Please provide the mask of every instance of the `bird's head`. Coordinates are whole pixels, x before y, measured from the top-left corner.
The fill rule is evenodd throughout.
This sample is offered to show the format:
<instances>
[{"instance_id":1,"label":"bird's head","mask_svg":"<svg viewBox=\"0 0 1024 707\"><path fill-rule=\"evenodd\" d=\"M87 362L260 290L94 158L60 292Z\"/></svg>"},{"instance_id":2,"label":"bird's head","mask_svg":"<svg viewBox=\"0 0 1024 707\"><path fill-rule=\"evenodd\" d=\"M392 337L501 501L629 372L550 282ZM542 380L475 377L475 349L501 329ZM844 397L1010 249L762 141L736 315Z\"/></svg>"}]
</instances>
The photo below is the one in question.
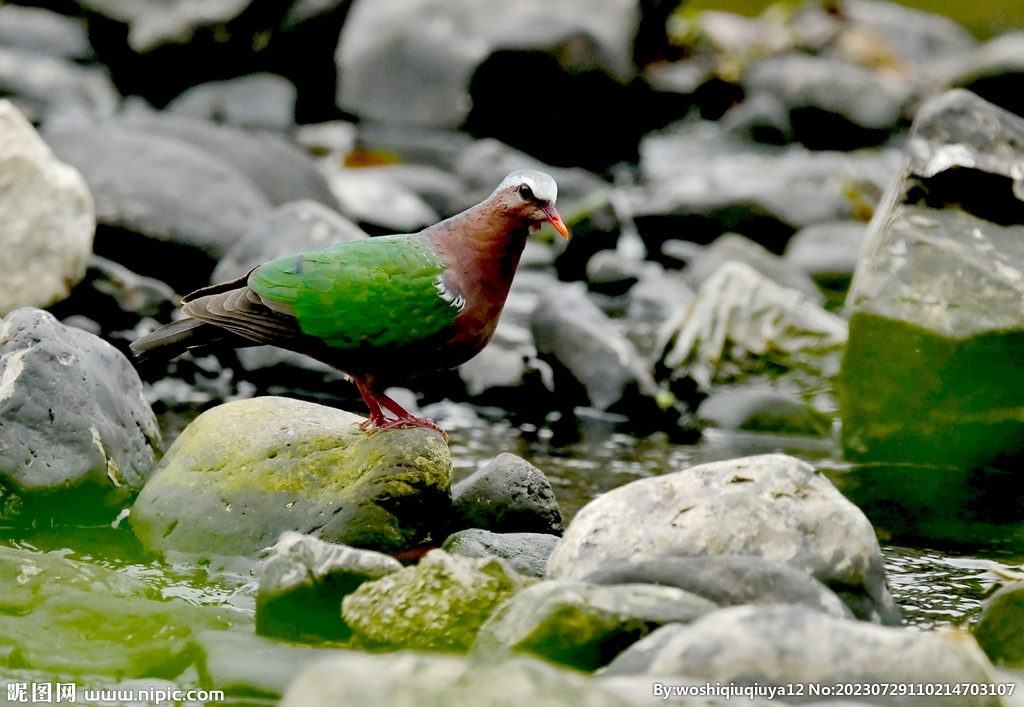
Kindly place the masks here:
<instances>
[{"instance_id":1,"label":"bird's head","mask_svg":"<svg viewBox=\"0 0 1024 707\"><path fill-rule=\"evenodd\" d=\"M499 185L491 197L511 212L515 213L532 226L538 227L545 221L550 223L567 240L570 234L555 208L557 195L557 186L553 178L545 173L533 170L521 170L509 174Z\"/></svg>"}]
</instances>

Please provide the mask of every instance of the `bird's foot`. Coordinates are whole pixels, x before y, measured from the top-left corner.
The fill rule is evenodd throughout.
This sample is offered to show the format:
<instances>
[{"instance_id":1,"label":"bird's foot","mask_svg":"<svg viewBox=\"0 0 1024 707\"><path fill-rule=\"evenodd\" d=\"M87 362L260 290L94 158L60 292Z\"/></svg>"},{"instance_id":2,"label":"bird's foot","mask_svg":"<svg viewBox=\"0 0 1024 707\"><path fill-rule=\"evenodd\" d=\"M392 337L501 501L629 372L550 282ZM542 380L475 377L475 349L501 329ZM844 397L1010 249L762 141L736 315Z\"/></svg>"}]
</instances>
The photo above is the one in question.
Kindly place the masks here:
<instances>
[{"instance_id":1,"label":"bird's foot","mask_svg":"<svg viewBox=\"0 0 1024 707\"><path fill-rule=\"evenodd\" d=\"M451 440L445 431L432 420L409 415L408 417L398 418L384 418L377 420L370 418L366 420L359 425L360 429L372 433L379 431L420 427L431 429L441 434L447 444Z\"/></svg>"}]
</instances>

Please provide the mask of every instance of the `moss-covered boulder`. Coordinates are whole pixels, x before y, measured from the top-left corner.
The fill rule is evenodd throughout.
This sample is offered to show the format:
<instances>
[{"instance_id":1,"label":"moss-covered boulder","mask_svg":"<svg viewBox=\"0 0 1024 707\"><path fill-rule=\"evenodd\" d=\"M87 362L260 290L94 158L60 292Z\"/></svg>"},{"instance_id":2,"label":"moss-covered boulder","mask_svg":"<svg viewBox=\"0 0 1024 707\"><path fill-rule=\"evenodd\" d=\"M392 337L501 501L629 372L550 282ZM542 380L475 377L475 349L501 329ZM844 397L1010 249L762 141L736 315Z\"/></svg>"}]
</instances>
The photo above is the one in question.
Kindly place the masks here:
<instances>
[{"instance_id":1,"label":"moss-covered boulder","mask_svg":"<svg viewBox=\"0 0 1024 707\"><path fill-rule=\"evenodd\" d=\"M1019 168L1024 158L1024 120L960 89L932 99L919 112L908 144L905 170L872 222L846 305L851 314L848 340L839 381L844 446L848 456L867 462L894 462L975 468L1024 452L1024 190Z\"/></svg>"},{"instance_id":2,"label":"moss-covered boulder","mask_svg":"<svg viewBox=\"0 0 1024 707\"><path fill-rule=\"evenodd\" d=\"M202 554L255 556L260 550L273 545L283 531L292 530L356 547L392 553L438 536L450 509L451 460L448 447L439 433L420 427L367 434L359 429L360 416L307 402L266 396L227 404L211 409L195 420L173 444L132 508L131 519L134 531L147 549Z\"/></svg>"},{"instance_id":3,"label":"moss-covered boulder","mask_svg":"<svg viewBox=\"0 0 1024 707\"><path fill-rule=\"evenodd\" d=\"M519 574L503 560L495 557L474 559L451 556L441 550L431 550L417 565L375 581L365 583L342 601L342 615L358 640L369 647L409 648L429 651L464 652L471 648L477 632L498 605L533 581Z\"/></svg>"},{"instance_id":4,"label":"moss-covered boulder","mask_svg":"<svg viewBox=\"0 0 1024 707\"><path fill-rule=\"evenodd\" d=\"M972 632L979 644L993 662L1015 668L1024 667L1024 582L1016 582L1002 588L986 600L980 617Z\"/></svg>"}]
</instances>

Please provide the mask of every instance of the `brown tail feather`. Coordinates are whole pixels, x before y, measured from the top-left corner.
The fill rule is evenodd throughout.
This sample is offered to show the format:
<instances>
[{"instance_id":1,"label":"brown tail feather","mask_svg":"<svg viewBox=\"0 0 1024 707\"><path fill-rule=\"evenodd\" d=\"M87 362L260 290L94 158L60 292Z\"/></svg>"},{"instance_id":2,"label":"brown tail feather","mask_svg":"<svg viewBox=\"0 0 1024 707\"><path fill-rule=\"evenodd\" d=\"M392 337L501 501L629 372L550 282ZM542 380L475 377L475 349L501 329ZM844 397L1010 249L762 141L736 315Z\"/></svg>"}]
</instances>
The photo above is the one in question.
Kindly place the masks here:
<instances>
[{"instance_id":1,"label":"brown tail feather","mask_svg":"<svg viewBox=\"0 0 1024 707\"><path fill-rule=\"evenodd\" d=\"M187 318L166 325L151 333L141 337L129 345L136 360L142 362L154 358L170 359L182 354L189 349L211 343L224 335L223 331L195 319Z\"/></svg>"}]
</instances>

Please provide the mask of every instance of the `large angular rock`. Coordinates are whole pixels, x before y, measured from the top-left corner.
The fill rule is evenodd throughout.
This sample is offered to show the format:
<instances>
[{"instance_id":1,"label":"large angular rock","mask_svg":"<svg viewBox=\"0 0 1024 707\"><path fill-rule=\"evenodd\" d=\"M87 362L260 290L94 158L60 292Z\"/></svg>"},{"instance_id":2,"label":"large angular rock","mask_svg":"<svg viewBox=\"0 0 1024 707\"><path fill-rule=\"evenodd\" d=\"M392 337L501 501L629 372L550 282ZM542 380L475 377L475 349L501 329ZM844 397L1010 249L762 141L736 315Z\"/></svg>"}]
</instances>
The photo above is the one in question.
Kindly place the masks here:
<instances>
[{"instance_id":1,"label":"large angular rock","mask_svg":"<svg viewBox=\"0 0 1024 707\"><path fill-rule=\"evenodd\" d=\"M563 528L562 514L550 483L542 471L521 458L509 453L501 453L485 466L452 487L453 526L459 529L478 528L500 533L537 533L560 534Z\"/></svg>"},{"instance_id":2,"label":"large angular rock","mask_svg":"<svg viewBox=\"0 0 1024 707\"><path fill-rule=\"evenodd\" d=\"M336 244L369 236L357 226L343 216L315 201L303 200L288 203L276 209L235 244L219 262L211 278L211 283L220 283L245 275L258 265L285 255L307 251L323 249Z\"/></svg>"},{"instance_id":3,"label":"large angular rock","mask_svg":"<svg viewBox=\"0 0 1024 707\"><path fill-rule=\"evenodd\" d=\"M524 656L496 665L476 665L458 657L429 655L409 651L384 655L358 654L339 656L319 662L296 678L281 701L281 707L393 707L400 705L423 707L519 707L526 704L535 707L625 707L636 704L598 687L575 671L558 668L546 662Z\"/></svg>"},{"instance_id":4,"label":"large angular rock","mask_svg":"<svg viewBox=\"0 0 1024 707\"><path fill-rule=\"evenodd\" d=\"M292 399L264 397L225 404L211 409L195 420L173 444L132 508L132 528L148 550L252 556L274 543L283 531L290 530L357 547L394 552L425 541L440 530L450 506L451 457L441 435L423 428L395 430L368 436L357 428L363 417L326 407Z\"/></svg>"},{"instance_id":5,"label":"large angular rock","mask_svg":"<svg viewBox=\"0 0 1024 707\"><path fill-rule=\"evenodd\" d=\"M232 125L221 125L187 116L158 113L141 112L123 117L118 123L126 129L150 135L158 135L183 141L232 166L251 180L275 207L294 201L308 199L318 202L332 209L338 209L338 204L326 181L309 155L282 136L267 132L245 130Z\"/></svg>"},{"instance_id":6,"label":"large angular rock","mask_svg":"<svg viewBox=\"0 0 1024 707\"><path fill-rule=\"evenodd\" d=\"M756 556L720 555L689 557L663 555L656 557L640 557L627 561L615 561L604 565L584 578L588 582L604 585L646 583L675 587L707 599L721 606L783 603L799 605L817 610L837 618L850 618L852 614L839 597L819 581L798 569L778 561Z\"/></svg>"},{"instance_id":7,"label":"large angular rock","mask_svg":"<svg viewBox=\"0 0 1024 707\"><path fill-rule=\"evenodd\" d=\"M293 532L285 532L259 567L259 585L256 601L256 630L259 635L283 638L289 640L346 640L352 633L340 615L341 599L366 581L372 581L401 570L401 563L388 555L324 542L314 537Z\"/></svg>"},{"instance_id":8,"label":"large angular rock","mask_svg":"<svg viewBox=\"0 0 1024 707\"><path fill-rule=\"evenodd\" d=\"M45 307L68 296L72 287L84 277L87 258L91 252L95 223L94 204L84 179L74 168L57 160L29 123L9 101L0 99L0 184L4 184L0 198L0 306L0 317L22 306Z\"/></svg>"},{"instance_id":9,"label":"large angular rock","mask_svg":"<svg viewBox=\"0 0 1024 707\"><path fill-rule=\"evenodd\" d=\"M143 486L153 470L160 435L155 416L144 399L141 380L127 358L108 343L87 332L60 324L50 313L26 307L9 314L0 326L0 483L22 501L22 511L33 516L36 512L74 516L103 516ZM65 509L55 496L70 494L76 497L72 509Z\"/></svg>"},{"instance_id":10,"label":"large angular rock","mask_svg":"<svg viewBox=\"0 0 1024 707\"><path fill-rule=\"evenodd\" d=\"M246 233L254 222L265 217L271 209L267 198L244 173L206 151L178 139L140 132L109 123L93 127L46 133L45 139L57 156L81 171L95 199L97 219L99 223L159 240L167 240L192 246L218 258Z\"/></svg>"},{"instance_id":11,"label":"large angular rock","mask_svg":"<svg viewBox=\"0 0 1024 707\"><path fill-rule=\"evenodd\" d=\"M525 575L543 579L548 558L559 540L559 536L551 534L526 532L495 533L477 528L472 528L457 532L448 537L442 546L443 550L454 556L477 558L494 556L504 559L517 571Z\"/></svg>"},{"instance_id":12,"label":"large angular rock","mask_svg":"<svg viewBox=\"0 0 1024 707\"><path fill-rule=\"evenodd\" d=\"M784 455L775 454L705 464L658 477L639 480L613 490L589 503L576 515L548 562L547 577L554 579L582 579L609 562L619 560L636 560L644 555L670 554L685 556L718 555L754 555L783 562L801 570L844 593L858 615L876 621L899 623L899 612L886 587L884 563L874 531L863 513L806 463Z\"/></svg>"},{"instance_id":13,"label":"large angular rock","mask_svg":"<svg viewBox=\"0 0 1024 707\"><path fill-rule=\"evenodd\" d=\"M365 119L437 127L459 127L470 113L469 83L475 69L493 52L504 49L544 51L560 56L564 70L600 69L625 83L633 76L632 46L639 18L637 2L617 0L577 0L555 4L526 0L458 0L357 0L349 12L336 54L340 78L337 102L342 108Z\"/></svg>"},{"instance_id":14,"label":"large angular rock","mask_svg":"<svg viewBox=\"0 0 1024 707\"><path fill-rule=\"evenodd\" d=\"M225 81L214 81L190 87L168 104L165 110L171 113L255 129L284 130L294 125L295 106L297 91L293 83L282 76L266 73L257 73Z\"/></svg>"},{"instance_id":15,"label":"large angular rock","mask_svg":"<svg viewBox=\"0 0 1024 707\"><path fill-rule=\"evenodd\" d=\"M516 653L526 653L581 670L591 671L608 664L618 653L651 631L667 623L687 623L718 608L714 603L676 588L643 584L627 584L604 587L583 582L555 581L542 582L526 589L501 606L482 627L473 646L473 654L492 661Z\"/></svg>"},{"instance_id":16,"label":"large angular rock","mask_svg":"<svg viewBox=\"0 0 1024 707\"><path fill-rule=\"evenodd\" d=\"M838 619L801 607L775 605L734 607L714 612L688 625L666 625L620 655L603 675L645 674L655 676L683 675L713 682L781 688L799 683L830 687L838 683L871 684L986 683L995 681L995 670L970 638L876 626ZM937 707L995 706L1002 704L998 696L944 695L934 695L910 698L896 694L869 696L871 704L899 706L914 705ZM801 703L814 698L809 688Z\"/></svg>"},{"instance_id":17,"label":"large angular rock","mask_svg":"<svg viewBox=\"0 0 1024 707\"><path fill-rule=\"evenodd\" d=\"M472 559L452 556L441 550L430 550L417 565L375 581L365 583L342 600L342 615L360 642L368 646L413 649L440 652L465 652L470 648L478 631L497 606L533 581L513 570L505 561L495 557Z\"/></svg>"},{"instance_id":18,"label":"large angular rock","mask_svg":"<svg viewBox=\"0 0 1024 707\"><path fill-rule=\"evenodd\" d=\"M906 169L873 222L847 300L851 329L839 381L844 449L854 459L975 467L1024 451L1024 274L1024 183L1019 166L1024 157L1024 121L961 89L930 100L920 111L908 145Z\"/></svg>"}]
</instances>

